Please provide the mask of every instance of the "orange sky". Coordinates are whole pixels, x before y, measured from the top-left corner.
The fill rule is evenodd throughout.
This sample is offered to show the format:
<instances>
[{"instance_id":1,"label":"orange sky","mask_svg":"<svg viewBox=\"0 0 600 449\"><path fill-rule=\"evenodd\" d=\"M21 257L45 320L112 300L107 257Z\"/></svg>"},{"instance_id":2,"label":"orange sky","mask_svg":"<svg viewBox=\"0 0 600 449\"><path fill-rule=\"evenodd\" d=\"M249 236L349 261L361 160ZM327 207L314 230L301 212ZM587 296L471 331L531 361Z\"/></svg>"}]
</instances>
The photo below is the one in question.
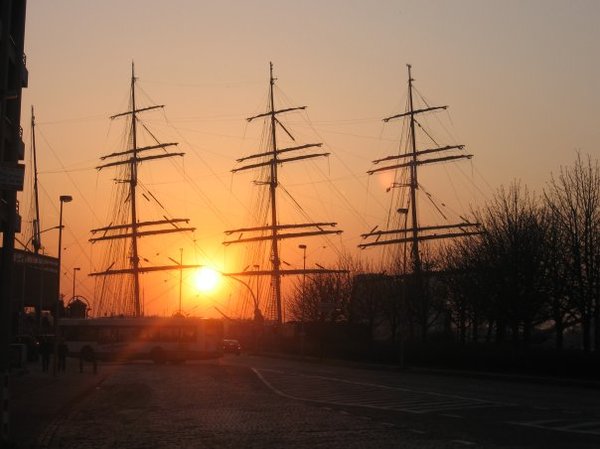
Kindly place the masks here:
<instances>
[{"instance_id":1,"label":"orange sky","mask_svg":"<svg viewBox=\"0 0 600 449\"><path fill-rule=\"evenodd\" d=\"M300 143L324 142L330 159L285 166L281 180L314 221L337 221L344 234L328 241L295 241L284 248L282 258L294 267L302 266L302 253L296 244L307 243L307 264L333 264L341 251L355 253L361 234L384 222L388 207L387 180L365 175L373 159L396 152L400 127L391 123L384 126L380 119L403 110L406 92L406 64L411 62L416 86L431 104L450 104L450 112L428 122L444 142L464 143L476 159L424 171L420 181L450 209L463 213L515 177L539 192L552 171L574 160L576 149L597 156L600 62L597 57L599 3L595 1L456 1L301 1L205 2L175 0L166 3L152 0L84 2L72 0L28 1L26 46L29 86L24 92L22 124L29 144L29 108L36 107L43 229L58 223L58 195L71 194L75 201L66 205L62 289L70 297L73 267L79 267L77 293L93 297L93 284L86 274L98 267L99 249L88 244L89 229L106 225L112 173L93 170L102 154L121 150L122 122L108 120L108 116L126 110L131 59L135 60L143 104L166 104L165 113L149 113L143 119L163 142L178 141L186 159L175 164L144 164L143 180L175 217L189 217L197 230L193 235L145 243L144 256L158 265L179 258L179 248L184 248L184 263L212 264L229 272L244 269L241 250L221 246L226 229L247 226L255 176L250 173L230 174L237 158L257 151L262 125L245 122L244 118L265 110L269 61L273 61L280 90L289 105L308 106L307 114L290 114L285 120ZM178 294L178 273L163 274L150 282L144 292L148 313L173 314ZM215 304L233 313L231 284L208 296L184 289L184 302L192 313L212 316ZM47 232L44 241L48 255L56 255L56 231ZM281 221L297 222L301 218L286 206ZM22 213L26 216L28 197L22 194ZM377 258L377 251L362 252L361 257Z\"/></svg>"}]
</instances>

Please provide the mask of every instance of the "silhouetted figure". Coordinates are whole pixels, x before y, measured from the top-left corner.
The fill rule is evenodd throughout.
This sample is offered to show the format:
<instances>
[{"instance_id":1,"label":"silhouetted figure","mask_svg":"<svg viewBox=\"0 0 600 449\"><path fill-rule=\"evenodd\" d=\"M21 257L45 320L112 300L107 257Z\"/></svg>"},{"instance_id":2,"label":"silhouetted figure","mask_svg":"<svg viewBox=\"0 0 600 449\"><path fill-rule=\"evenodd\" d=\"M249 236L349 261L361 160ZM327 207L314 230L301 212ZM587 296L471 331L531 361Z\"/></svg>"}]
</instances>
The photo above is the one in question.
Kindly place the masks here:
<instances>
[{"instance_id":1,"label":"silhouetted figure","mask_svg":"<svg viewBox=\"0 0 600 449\"><path fill-rule=\"evenodd\" d=\"M68 352L68 347L64 339L61 339L58 346L58 369L59 373L60 371L64 372L66 369L66 359Z\"/></svg>"},{"instance_id":2,"label":"silhouetted figure","mask_svg":"<svg viewBox=\"0 0 600 449\"><path fill-rule=\"evenodd\" d=\"M42 368L43 372L47 372L49 368L50 356L52 350L52 346L50 342L47 338L43 338L40 342L39 351L41 356L42 364Z\"/></svg>"},{"instance_id":3,"label":"silhouetted figure","mask_svg":"<svg viewBox=\"0 0 600 449\"><path fill-rule=\"evenodd\" d=\"M79 365L80 369L80 373L83 373L84 362L91 362L93 366L93 373L96 374L97 372L97 362L96 357L94 351L89 348L85 348L80 352Z\"/></svg>"}]
</instances>

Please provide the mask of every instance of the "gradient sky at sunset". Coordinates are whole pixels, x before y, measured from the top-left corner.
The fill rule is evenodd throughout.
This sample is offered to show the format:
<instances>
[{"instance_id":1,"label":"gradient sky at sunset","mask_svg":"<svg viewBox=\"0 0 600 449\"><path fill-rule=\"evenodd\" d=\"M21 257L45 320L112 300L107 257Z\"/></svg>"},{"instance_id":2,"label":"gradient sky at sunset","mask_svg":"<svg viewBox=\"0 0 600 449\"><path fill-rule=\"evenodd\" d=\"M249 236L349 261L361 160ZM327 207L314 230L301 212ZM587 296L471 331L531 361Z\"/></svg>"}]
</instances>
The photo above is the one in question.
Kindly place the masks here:
<instances>
[{"instance_id":1,"label":"gradient sky at sunset","mask_svg":"<svg viewBox=\"0 0 600 449\"><path fill-rule=\"evenodd\" d=\"M95 171L100 155L125 149L120 143L122 124L107 117L126 110L131 60L135 61L143 104L166 104L165 113L146 114L143 118L163 142L178 141L186 157L175 165L144 165L145 182L175 216L188 216L197 230L193 237L173 237L147 247L147 257L158 265L179 258L179 248L184 247L184 263L214 264L227 272L244 269L239 252L222 246L225 229L247 226L253 176L249 174L230 175L236 158L258 151L261 124L246 124L245 117L265 111L269 61L273 61L280 91L289 105L308 105L307 114L288 115L286 122L302 144L323 141L330 160L285 166L282 181L315 221L337 221L344 234L329 241L294 242L282 257L293 266L302 266L302 254L296 244L307 243L307 264L334 264L339 251L355 252L361 233L384 221L387 208L385 182L366 175L372 160L395 152L399 128L380 119L403 110L406 96L406 63L412 64L416 87L433 104L451 105L440 118L452 137L475 155L474 161L428 169L421 181L456 209L466 211L491 195L501 185L517 178L539 193L552 172L573 161L578 150L596 157L600 154L600 61L598 57L600 1L382 1L324 0L287 1L109 0L88 3L76 0L28 0L26 46L29 87L24 90L22 122L28 146L30 106L36 107L43 229L58 223L58 195L71 194L75 200L65 206L63 291L70 297L72 267L81 267L79 293L91 298L94 284L85 275L96 268L99 250L88 243L89 229L106 225L112 174ZM148 312L172 314L177 298L177 273L161 275L145 293ZM225 287L210 297L186 290L188 309L203 315L212 314L213 305L229 306ZM55 231L43 235L47 254L56 255ZM22 214L26 216L28 199L21 193Z\"/></svg>"}]
</instances>

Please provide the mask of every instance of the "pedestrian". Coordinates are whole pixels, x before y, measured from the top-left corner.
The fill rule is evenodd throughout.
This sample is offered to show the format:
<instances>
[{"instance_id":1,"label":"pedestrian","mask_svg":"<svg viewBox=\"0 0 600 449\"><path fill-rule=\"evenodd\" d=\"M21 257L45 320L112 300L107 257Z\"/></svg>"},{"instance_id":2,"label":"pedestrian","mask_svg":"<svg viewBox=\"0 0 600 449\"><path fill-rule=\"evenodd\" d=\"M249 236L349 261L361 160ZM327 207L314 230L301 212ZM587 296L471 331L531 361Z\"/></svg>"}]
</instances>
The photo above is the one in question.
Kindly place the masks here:
<instances>
[{"instance_id":1,"label":"pedestrian","mask_svg":"<svg viewBox=\"0 0 600 449\"><path fill-rule=\"evenodd\" d=\"M66 359L68 352L68 347L64 339L65 338L61 338L59 342L58 349L58 371L60 371L65 372L66 368Z\"/></svg>"},{"instance_id":2,"label":"pedestrian","mask_svg":"<svg viewBox=\"0 0 600 449\"><path fill-rule=\"evenodd\" d=\"M80 353L79 361L80 373L83 373L84 362L87 361L91 362L93 366L93 373L96 374L97 372L97 363L95 353L92 348L86 347L81 350Z\"/></svg>"},{"instance_id":3,"label":"pedestrian","mask_svg":"<svg viewBox=\"0 0 600 449\"><path fill-rule=\"evenodd\" d=\"M50 359L51 347L50 340L46 337L42 337L40 340L40 344L39 351L41 356L42 364L42 372L48 372Z\"/></svg>"}]
</instances>

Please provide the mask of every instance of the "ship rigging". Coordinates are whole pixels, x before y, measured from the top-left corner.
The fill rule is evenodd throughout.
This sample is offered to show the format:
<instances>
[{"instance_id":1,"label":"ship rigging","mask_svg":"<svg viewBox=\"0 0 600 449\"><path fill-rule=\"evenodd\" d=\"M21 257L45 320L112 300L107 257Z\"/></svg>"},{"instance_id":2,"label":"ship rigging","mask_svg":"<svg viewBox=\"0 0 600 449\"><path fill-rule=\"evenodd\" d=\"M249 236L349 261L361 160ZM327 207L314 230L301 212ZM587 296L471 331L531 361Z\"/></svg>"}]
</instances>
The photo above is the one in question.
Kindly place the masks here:
<instances>
[{"instance_id":1,"label":"ship rigging","mask_svg":"<svg viewBox=\"0 0 600 449\"><path fill-rule=\"evenodd\" d=\"M406 257L402 257L402 274L412 272L419 291L423 288L422 278L424 270L420 246L422 242L428 242L480 234L479 224L462 218L462 222L431 225L423 225L419 220L418 190L425 190L418 180L418 169L422 166L465 159L471 159L473 155L464 153L465 145L449 145L439 146L431 134L427 132L417 118L425 114L445 110L449 106L430 106L426 103L423 107L415 108L413 79L411 69L411 65L407 65L408 73L408 99L406 111L382 119L385 123L398 119L407 120L408 134L408 143L403 153L401 148L399 154L389 156L372 161L376 165L384 165L367 171L369 175L390 171L396 172L395 181L389 189L407 189L409 194L399 197L401 201L393 206L398 215L396 222L400 222L402 227L380 230L378 225L369 232L361 235L365 242L358 245L360 249L384 245L400 245L405 248L410 244L410 271L406 266ZM422 129L427 139L435 146L420 149L417 137L417 128Z\"/></svg>"},{"instance_id":2,"label":"ship rigging","mask_svg":"<svg viewBox=\"0 0 600 449\"><path fill-rule=\"evenodd\" d=\"M141 238L164 234L184 232L193 232L195 228L188 226L189 218L169 218L166 214L159 220L140 220L138 207L139 185L138 174L142 163L166 158L181 157L185 154L181 152L168 152L168 148L174 147L178 143L162 143L143 125L155 144L139 146L139 114L149 111L164 108L164 104L140 108L136 102L136 79L134 67L132 62L130 88L130 107L128 111L111 116L111 120L123 117L129 119L128 127L129 135L128 140L130 147L123 151L111 153L100 158L106 162L96 167L99 170L112 167L120 169L119 175L115 182L119 185L119 198L115 204L115 221L106 226L92 230L91 243L108 242L111 246L104 270L90 273L91 276L114 277L127 277L126 287L118 292L104 288L104 282L96 309L96 314L114 314L131 315L137 317L143 316L144 312L141 297L141 288L140 275L144 273L198 267L181 265L145 266L141 262L139 242ZM148 200L158 201L150 191L143 195ZM118 261L117 258L125 259L125 263ZM121 207L128 202L128 208Z\"/></svg>"},{"instance_id":3,"label":"ship rigging","mask_svg":"<svg viewBox=\"0 0 600 449\"><path fill-rule=\"evenodd\" d=\"M247 164L233 169L233 173L254 169L262 169L262 178L255 183L268 188L268 206L266 212L265 223L258 226L241 228L225 231L226 236L238 235L237 237L224 241L224 245L244 243L268 242L270 246L269 268L265 270L258 269L229 273L230 276L270 276L275 321L280 325L283 321L283 313L281 279L285 275L338 273L344 271L323 268L313 269L283 269L280 247L282 240L307 237L337 235L343 231L336 229L337 222L309 222L289 224L280 223L278 215L278 190L281 186L278 175L279 167L286 163L317 158L327 157L330 153L322 152L299 153L302 151L322 147L322 143L313 143L280 147L277 131L282 132L293 142L297 142L289 129L278 118L283 114L295 111L305 110L306 106L276 109L274 90L276 79L273 75L273 64L270 62L268 111L248 118L248 123L258 119L264 119L268 138L268 148L264 151L240 158L237 162Z\"/></svg>"}]
</instances>

